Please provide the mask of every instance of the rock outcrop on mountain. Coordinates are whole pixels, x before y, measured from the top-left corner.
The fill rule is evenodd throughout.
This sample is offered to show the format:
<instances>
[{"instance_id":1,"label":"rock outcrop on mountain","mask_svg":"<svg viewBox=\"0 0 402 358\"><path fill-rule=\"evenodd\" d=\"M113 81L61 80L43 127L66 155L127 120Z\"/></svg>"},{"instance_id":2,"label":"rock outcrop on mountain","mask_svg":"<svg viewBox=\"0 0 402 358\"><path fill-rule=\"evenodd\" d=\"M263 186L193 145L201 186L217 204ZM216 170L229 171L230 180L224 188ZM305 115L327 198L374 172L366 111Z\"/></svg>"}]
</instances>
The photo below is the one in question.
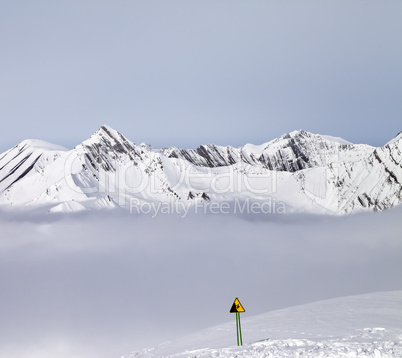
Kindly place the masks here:
<instances>
[{"instance_id":1,"label":"rock outcrop on mountain","mask_svg":"<svg viewBox=\"0 0 402 358\"><path fill-rule=\"evenodd\" d=\"M227 204L249 211L251 202L263 212L275 212L273 205L280 204L283 212L305 212L341 214L363 210L381 211L402 203L402 133L382 147L351 143L339 138L315 134L300 130L289 133L261 145L247 144L239 148L209 144L193 149L167 148L157 149L145 144L137 145L112 128L104 125L89 138L71 150L39 140L26 140L0 155L0 207L4 209L15 208L42 208L51 212L125 208L141 212L140 208L151 203L187 206L215 205L218 211Z\"/></svg>"}]
</instances>

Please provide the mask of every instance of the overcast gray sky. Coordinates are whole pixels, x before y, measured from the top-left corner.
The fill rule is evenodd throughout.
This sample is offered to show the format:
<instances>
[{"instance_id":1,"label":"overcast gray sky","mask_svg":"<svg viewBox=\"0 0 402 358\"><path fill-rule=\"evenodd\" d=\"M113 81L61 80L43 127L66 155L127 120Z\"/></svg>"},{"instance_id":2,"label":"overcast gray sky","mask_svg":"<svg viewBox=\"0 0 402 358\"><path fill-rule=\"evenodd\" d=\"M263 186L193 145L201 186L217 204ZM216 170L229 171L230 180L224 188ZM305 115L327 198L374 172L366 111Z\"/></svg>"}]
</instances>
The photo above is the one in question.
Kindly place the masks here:
<instances>
[{"instance_id":1,"label":"overcast gray sky","mask_svg":"<svg viewBox=\"0 0 402 358\"><path fill-rule=\"evenodd\" d=\"M402 130L401 114L402 110L402 1L256 1L177 1L104 1L100 0L60 1L0 1L0 149L1 153L26 138L37 138L72 147L89 137L101 124L109 124L137 143L146 142L157 147L168 146L194 147L208 143L239 146L249 142L260 144L287 132L300 128L316 133L340 136L353 142L382 145Z\"/></svg>"}]
</instances>

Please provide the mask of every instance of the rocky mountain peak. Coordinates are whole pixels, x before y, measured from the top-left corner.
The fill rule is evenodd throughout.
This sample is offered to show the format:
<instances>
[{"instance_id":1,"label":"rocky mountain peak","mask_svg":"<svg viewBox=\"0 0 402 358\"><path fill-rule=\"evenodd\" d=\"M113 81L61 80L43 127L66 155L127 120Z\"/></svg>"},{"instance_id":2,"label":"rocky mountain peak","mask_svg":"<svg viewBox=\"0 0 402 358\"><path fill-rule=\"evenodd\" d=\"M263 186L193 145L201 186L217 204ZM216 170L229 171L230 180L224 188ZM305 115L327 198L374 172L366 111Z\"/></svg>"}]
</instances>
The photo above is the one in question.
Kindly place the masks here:
<instances>
[{"instance_id":1,"label":"rocky mountain peak","mask_svg":"<svg viewBox=\"0 0 402 358\"><path fill-rule=\"evenodd\" d=\"M260 145L247 144L238 148L230 146L202 145L195 149L166 148L158 150L144 144L137 145L109 126L103 124L92 136L70 151L42 141L26 140L0 155L0 205L53 205L63 209L65 205L59 205L73 200L81 204L67 207L74 209L78 207L97 208L110 206L105 197L111 198L116 205L124 207L130 199L147 202L172 200L184 202L202 200L217 202L249 199L266 202L274 197L279 201L284 199L289 210L314 210L331 208L331 212L344 213L359 210L383 210L402 203L402 132L384 146L376 148L366 145L356 145L339 138L297 130ZM261 187L267 187L267 191L260 191ZM225 183L231 184L225 189Z\"/></svg>"}]
</instances>

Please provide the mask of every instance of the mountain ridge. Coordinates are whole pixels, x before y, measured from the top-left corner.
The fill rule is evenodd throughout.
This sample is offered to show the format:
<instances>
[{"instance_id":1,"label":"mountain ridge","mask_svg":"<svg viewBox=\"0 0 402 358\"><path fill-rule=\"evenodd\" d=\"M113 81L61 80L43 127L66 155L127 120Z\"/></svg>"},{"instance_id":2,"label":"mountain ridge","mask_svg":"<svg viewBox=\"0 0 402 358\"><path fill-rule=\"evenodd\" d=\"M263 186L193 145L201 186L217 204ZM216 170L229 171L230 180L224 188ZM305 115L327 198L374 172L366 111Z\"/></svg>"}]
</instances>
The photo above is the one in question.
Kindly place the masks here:
<instances>
[{"instance_id":1,"label":"mountain ridge","mask_svg":"<svg viewBox=\"0 0 402 358\"><path fill-rule=\"evenodd\" d=\"M129 207L133 199L139 205L158 202L178 202L196 206L201 201L220 203L249 200L262 204L272 199L284 204L288 212L303 211L307 212L340 214L362 210L381 211L402 203L402 136L401 132L382 147L374 147L364 144L354 144L337 137L315 134L302 130L293 131L260 145L248 144L239 147L223 146L212 144L202 145L195 149L183 149L175 147L156 149L146 143L136 144L109 126L103 124L95 133L71 150L39 140L25 140L0 155L0 207L19 206L39 206L48 207L49 211L58 211L63 207L83 209Z\"/></svg>"}]
</instances>

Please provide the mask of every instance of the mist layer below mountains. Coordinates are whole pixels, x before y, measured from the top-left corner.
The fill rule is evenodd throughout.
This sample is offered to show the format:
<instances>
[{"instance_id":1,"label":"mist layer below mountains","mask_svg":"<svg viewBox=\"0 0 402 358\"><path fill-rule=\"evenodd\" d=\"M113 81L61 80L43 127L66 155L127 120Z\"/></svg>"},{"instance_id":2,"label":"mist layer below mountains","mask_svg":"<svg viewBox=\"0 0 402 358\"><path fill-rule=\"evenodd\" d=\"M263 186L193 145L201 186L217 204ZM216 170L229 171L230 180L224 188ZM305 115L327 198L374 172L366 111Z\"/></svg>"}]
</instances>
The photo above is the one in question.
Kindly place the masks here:
<instances>
[{"instance_id":1,"label":"mist layer below mountains","mask_svg":"<svg viewBox=\"0 0 402 358\"><path fill-rule=\"evenodd\" d=\"M239 215L190 215L184 219L176 215L160 215L152 220L150 216L111 212L89 212L66 216L22 216L6 213L1 214L0 267L0 312L3 322L0 334L0 357L98 357L103 358L122 355L135 349L147 347L231 320L229 310L234 298L239 296L249 315L256 315L275 309L328 298L378 291L402 289L401 270L401 207L387 211L336 217L309 215Z\"/></svg>"}]
</instances>

